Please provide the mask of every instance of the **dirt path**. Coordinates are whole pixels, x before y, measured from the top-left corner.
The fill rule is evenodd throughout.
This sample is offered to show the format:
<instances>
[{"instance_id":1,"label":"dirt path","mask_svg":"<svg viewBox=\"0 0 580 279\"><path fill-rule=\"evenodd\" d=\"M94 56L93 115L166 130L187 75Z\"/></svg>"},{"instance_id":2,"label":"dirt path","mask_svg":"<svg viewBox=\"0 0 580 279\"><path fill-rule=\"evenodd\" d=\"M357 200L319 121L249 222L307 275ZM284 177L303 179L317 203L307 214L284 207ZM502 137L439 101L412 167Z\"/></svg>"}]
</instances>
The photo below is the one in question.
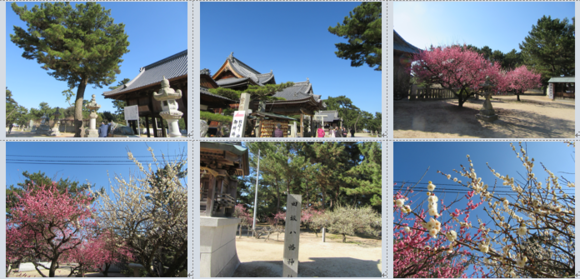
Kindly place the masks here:
<instances>
[{"instance_id":1,"label":"dirt path","mask_svg":"<svg viewBox=\"0 0 580 279\"><path fill-rule=\"evenodd\" d=\"M29 271L25 272L12 272L9 277L43 277L36 271ZM54 277L67 277L70 273L70 269L62 268L56 270L56 276ZM85 277L103 277L104 275L100 273L96 272L87 272L86 274L85 272ZM110 277L128 277L124 275L119 273L111 273L111 272L107 275ZM48 270L42 270L43 274L48 277Z\"/></svg>"},{"instance_id":2,"label":"dirt path","mask_svg":"<svg viewBox=\"0 0 580 279\"><path fill-rule=\"evenodd\" d=\"M347 237L347 243L342 243L342 236L327 234L326 242L322 242L321 235L316 236L312 233L300 233L299 259L299 277L380 277L382 268L382 249L380 240L351 237ZM236 238L237 253L241 263L233 277L282 277L283 239L282 233L278 241L273 234L268 241L248 237Z\"/></svg>"},{"instance_id":3,"label":"dirt path","mask_svg":"<svg viewBox=\"0 0 580 279\"><path fill-rule=\"evenodd\" d=\"M504 96L492 99L492 105L499 117L497 121L490 123L474 118L483 104L483 100L467 101L462 108L458 107L457 100L427 101L396 101L394 105L394 138L573 138L575 126L575 106L573 101L563 102L554 102L537 98L527 98L523 95L521 103Z\"/></svg>"}]
</instances>

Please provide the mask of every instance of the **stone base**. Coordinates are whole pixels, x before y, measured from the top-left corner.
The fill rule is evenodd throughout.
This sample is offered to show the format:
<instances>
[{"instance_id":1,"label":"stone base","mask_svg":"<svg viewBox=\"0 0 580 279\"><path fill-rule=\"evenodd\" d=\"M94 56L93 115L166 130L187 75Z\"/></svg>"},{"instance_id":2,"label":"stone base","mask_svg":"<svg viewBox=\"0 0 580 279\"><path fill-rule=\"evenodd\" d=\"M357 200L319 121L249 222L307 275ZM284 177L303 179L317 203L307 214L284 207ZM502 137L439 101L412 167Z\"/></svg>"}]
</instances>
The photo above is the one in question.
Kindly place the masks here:
<instances>
[{"instance_id":1,"label":"stone base","mask_svg":"<svg viewBox=\"0 0 580 279\"><path fill-rule=\"evenodd\" d=\"M49 135L50 133L50 127L46 125L40 125L35 131L36 134L39 135Z\"/></svg>"},{"instance_id":2,"label":"stone base","mask_svg":"<svg viewBox=\"0 0 580 279\"><path fill-rule=\"evenodd\" d=\"M88 129L86 133L86 137L94 138L98 138L99 137L98 130L96 129Z\"/></svg>"},{"instance_id":3,"label":"stone base","mask_svg":"<svg viewBox=\"0 0 580 279\"><path fill-rule=\"evenodd\" d=\"M491 115L477 114L476 117L478 119L483 120L487 122L492 122L498 119L498 116L494 114L495 115Z\"/></svg>"},{"instance_id":4,"label":"stone base","mask_svg":"<svg viewBox=\"0 0 580 279\"><path fill-rule=\"evenodd\" d=\"M57 130L59 129L53 129L49 132L49 136L59 136L61 135L59 131Z\"/></svg>"},{"instance_id":5,"label":"stone base","mask_svg":"<svg viewBox=\"0 0 580 279\"><path fill-rule=\"evenodd\" d=\"M231 277L240 263L237 253L235 242L237 227L240 219L235 218L213 217L200 217L200 228L201 244L200 250L201 254L200 277Z\"/></svg>"}]
</instances>

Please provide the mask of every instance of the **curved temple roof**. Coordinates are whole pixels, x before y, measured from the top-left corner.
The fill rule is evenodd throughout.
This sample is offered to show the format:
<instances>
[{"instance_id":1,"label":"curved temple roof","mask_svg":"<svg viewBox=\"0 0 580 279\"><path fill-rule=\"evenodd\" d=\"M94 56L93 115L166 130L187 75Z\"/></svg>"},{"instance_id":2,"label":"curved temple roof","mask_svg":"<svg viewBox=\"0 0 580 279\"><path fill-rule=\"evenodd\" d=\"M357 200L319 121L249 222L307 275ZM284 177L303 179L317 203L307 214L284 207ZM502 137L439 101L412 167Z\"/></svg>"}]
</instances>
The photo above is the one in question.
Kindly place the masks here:
<instances>
[{"instance_id":1,"label":"curved temple roof","mask_svg":"<svg viewBox=\"0 0 580 279\"><path fill-rule=\"evenodd\" d=\"M393 47L395 51L399 51L409 53L417 53L421 51L422 50L414 46L406 41L394 30L393 29L394 36L393 41Z\"/></svg>"},{"instance_id":2,"label":"curved temple roof","mask_svg":"<svg viewBox=\"0 0 580 279\"><path fill-rule=\"evenodd\" d=\"M145 87L152 84L156 84L162 81L163 77L169 80L180 77L187 76L188 72L187 63L187 57L188 51L186 50L148 65L140 69L140 73L132 80L123 86L121 86L111 91L105 92L102 94L106 97L119 94L126 93Z\"/></svg>"}]
</instances>

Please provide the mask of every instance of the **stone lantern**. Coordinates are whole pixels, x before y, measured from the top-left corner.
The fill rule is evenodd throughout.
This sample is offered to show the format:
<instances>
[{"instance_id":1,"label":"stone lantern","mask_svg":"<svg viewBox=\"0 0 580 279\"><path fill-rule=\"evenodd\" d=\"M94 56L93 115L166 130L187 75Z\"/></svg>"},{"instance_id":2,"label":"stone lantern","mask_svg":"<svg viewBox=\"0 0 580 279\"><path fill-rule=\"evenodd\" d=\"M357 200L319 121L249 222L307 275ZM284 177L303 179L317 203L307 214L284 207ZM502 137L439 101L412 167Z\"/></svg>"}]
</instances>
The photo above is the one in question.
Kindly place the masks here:
<instances>
[{"instance_id":1,"label":"stone lantern","mask_svg":"<svg viewBox=\"0 0 580 279\"><path fill-rule=\"evenodd\" d=\"M86 134L86 137L98 137L98 131L96 128L96 120L98 116L96 112L96 111L102 106L96 103L95 95L93 93L91 101L84 106L91 111L90 112L89 118L90 116L89 128Z\"/></svg>"},{"instance_id":2,"label":"stone lantern","mask_svg":"<svg viewBox=\"0 0 580 279\"><path fill-rule=\"evenodd\" d=\"M182 118L183 113L178 110L178 104L176 100L182 98L182 94L181 90L175 90L171 88L168 80L164 76L161 85L161 89L159 93L155 92L153 94L155 100L160 101L162 106L162 112L160 112L160 116L167 121L169 130L168 135L170 137L181 137L181 133L179 127L178 121Z\"/></svg>"},{"instance_id":3,"label":"stone lantern","mask_svg":"<svg viewBox=\"0 0 580 279\"><path fill-rule=\"evenodd\" d=\"M60 136L59 128L60 122L59 118L61 114L59 110L59 107L57 107L55 113L53 114L54 116L54 124L51 130L50 135L53 136Z\"/></svg>"}]
</instances>

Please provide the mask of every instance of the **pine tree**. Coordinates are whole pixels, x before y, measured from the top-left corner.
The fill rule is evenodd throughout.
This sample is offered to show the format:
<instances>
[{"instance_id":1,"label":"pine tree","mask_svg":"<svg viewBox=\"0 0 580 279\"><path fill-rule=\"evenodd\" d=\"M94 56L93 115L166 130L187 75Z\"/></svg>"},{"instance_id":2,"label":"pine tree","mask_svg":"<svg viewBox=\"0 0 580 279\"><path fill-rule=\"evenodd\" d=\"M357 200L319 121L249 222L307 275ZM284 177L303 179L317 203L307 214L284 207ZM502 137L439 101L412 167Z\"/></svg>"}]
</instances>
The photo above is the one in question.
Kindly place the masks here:
<instances>
[{"instance_id":1,"label":"pine tree","mask_svg":"<svg viewBox=\"0 0 580 279\"><path fill-rule=\"evenodd\" d=\"M382 3L378 2L371 2L367 3L363 3L350 12L348 16L344 18L343 24L337 23L336 27L328 27L329 32L343 38L347 39L349 43L338 43L334 45L339 49L335 53L337 57L349 60L351 60L351 67L357 67L361 66L365 63L372 67L376 67L375 70L380 71L382 63L382 58L381 54L382 50Z\"/></svg>"},{"instance_id":2,"label":"pine tree","mask_svg":"<svg viewBox=\"0 0 580 279\"><path fill-rule=\"evenodd\" d=\"M345 181L356 185L356 188L350 189L346 189L346 194L360 196L359 201L373 206L376 210L381 211L382 203L382 151L378 142L365 142L357 145L362 155L364 158L361 163L355 166L348 171Z\"/></svg>"},{"instance_id":3,"label":"pine tree","mask_svg":"<svg viewBox=\"0 0 580 279\"><path fill-rule=\"evenodd\" d=\"M121 57L128 52L128 36L124 31L124 24L114 24L109 11L98 4L91 2L84 4L76 4L74 8L68 3L56 2L58 3L44 3L35 6L29 11L25 5L20 7L14 2L11 6L15 13L26 23L28 31L14 25L14 34L10 35L11 41L24 50L22 56L27 59L35 59L52 76L61 81L67 81L69 88L77 87L75 106L75 137L81 137L83 115L82 111L85 90L88 83L100 88L115 82L115 74L120 73L119 66L122 61Z\"/></svg>"},{"instance_id":4,"label":"pine tree","mask_svg":"<svg viewBox=\"0 0 580 279\"><path fill-rule=\"evenodd\" d=\"M544 16L538 20L537 25L533 25L529 34L519 46L523 57L524 63L529 66L542 75L542 83L546 84L551 77L558 77L562 75L569 76L574 76L575 72L575 18L572 18L572 24L566 19L553 19L549 16Z\"/></svg>"}]
</instances>

